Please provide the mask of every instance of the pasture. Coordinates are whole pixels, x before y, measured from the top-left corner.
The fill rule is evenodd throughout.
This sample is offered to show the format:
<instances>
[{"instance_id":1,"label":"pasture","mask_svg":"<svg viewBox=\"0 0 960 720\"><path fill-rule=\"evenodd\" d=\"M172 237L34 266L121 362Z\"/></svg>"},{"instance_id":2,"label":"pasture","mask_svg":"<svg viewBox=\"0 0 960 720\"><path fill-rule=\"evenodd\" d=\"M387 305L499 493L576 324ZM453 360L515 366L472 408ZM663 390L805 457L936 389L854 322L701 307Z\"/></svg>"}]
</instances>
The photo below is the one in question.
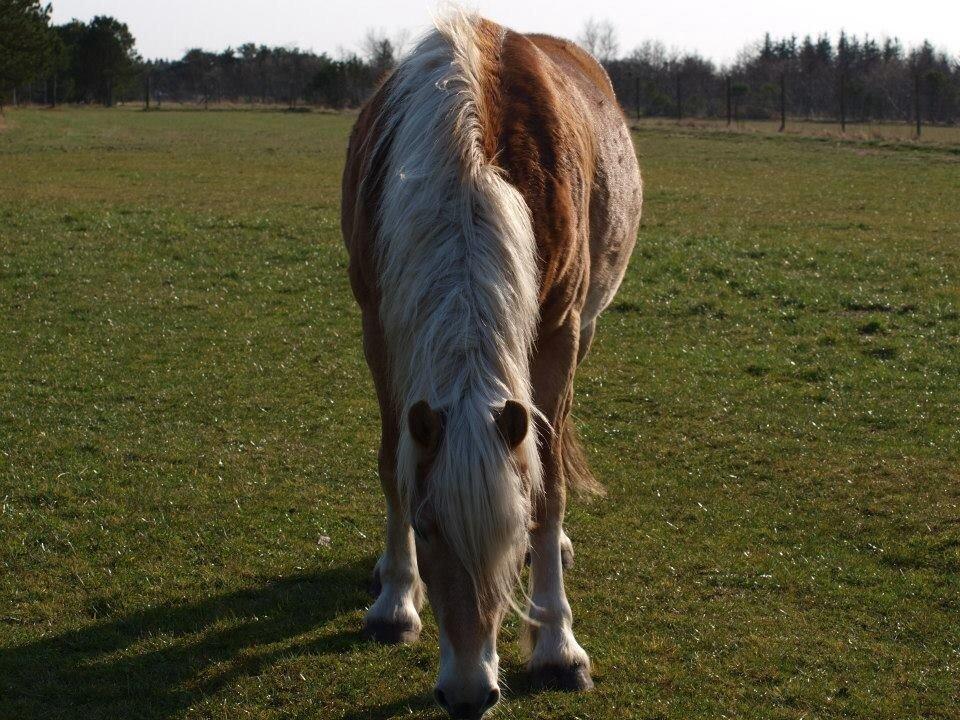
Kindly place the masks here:
<instances>
[{"instance_id":1,"label":"pasture","mask_svg":"<svg viewBox=\"0 0 960 720\"><path fill-rule=\"evenodd\" d=\"M848 122L845 131L839 122L798 120L792 118L787 121L783 134L788 137L853 142L884 147L905 147L935 149L951 153L960 152L960 127L947 125L923 126L921 136L917 138L915 126L910 124L886 122L860 123ZM779 120L739 120L727 125L724 119L683 119L678 123L675 119L659 118L644 118L639 121L630 116L630 123L645 129L660 128L682 128L717 131L727 134L744 134L779 135Z\"/></svg>"},{"instance_id":2,"label":"pasture","mask_svg":"<svg viewBox=\"0 0 960 720\"><path fill-rule=\"evenodd\" d=\"M0 134L0 718L439 718L431 694L439 656L430 612L419 645L380 647L359 638L369 573L381 546L383 507L376 472L378 410L360 348L359 316L350 294L339 227L339 180L351 115L62 109L9 111ZM609 496L572 506L567 523L577 562L566 578L578 638L593 658L596 689L592 694L530 693L524 682L516 619L509 619L499 642L506 690L495 718L956 718L960 695L960 159L957 144L874 143L650 125L633 133L647 188L641 237L622 291L600 323L594 348L579 373L575 414L594 470Z\"/></svg>"}]
</instances>

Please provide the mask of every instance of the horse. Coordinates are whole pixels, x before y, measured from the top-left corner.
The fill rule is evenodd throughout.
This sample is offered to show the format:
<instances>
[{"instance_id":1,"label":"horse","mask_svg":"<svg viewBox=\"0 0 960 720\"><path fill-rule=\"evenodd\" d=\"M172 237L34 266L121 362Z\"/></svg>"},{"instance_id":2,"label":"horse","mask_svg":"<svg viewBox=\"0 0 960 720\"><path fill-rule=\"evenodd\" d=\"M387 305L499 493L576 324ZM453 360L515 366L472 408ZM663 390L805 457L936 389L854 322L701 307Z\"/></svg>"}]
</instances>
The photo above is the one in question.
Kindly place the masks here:
<instances>
[{"instance_id":1,"label":"horse","mask_svg":"<svg viewBox=\"0 0 960 720\"><path fill-rule=\"evenodd\" d=\"M452 718L479 718L500 699L497 635L506 612L517 609L524 621L532 686L584 691L593 687L589 656L576 640L562 573L572 563L572 544L562 528L568 491L602 492L588 468L570 418L574 376L593 339L598 316L610 304L624 276L638 234L643 188L630 135L607 73L591 55L573 43L547 35L519 33L460 10L438 20L361 109L350 136L342 187L342 230L349 257L349 279L362 316L362 345L378 398L381 421L378 471L386 503L385 547L372 573L375 599L364 617L364 634L383 643L413 642L419 638L425 595L433 608L439 629L440 665L434 696ZM525 556L530 564L529 589L517 592Z\"/></svg>"}]
</instances>

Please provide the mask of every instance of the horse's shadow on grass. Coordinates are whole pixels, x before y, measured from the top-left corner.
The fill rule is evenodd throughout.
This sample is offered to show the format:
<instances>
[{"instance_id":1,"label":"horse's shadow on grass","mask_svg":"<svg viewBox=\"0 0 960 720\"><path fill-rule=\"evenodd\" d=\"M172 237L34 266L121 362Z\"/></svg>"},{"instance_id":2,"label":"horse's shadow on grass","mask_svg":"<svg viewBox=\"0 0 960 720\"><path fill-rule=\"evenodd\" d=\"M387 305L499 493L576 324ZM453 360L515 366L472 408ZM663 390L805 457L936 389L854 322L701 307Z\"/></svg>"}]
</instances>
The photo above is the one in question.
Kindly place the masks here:
<instances>
[{"instance_id":1,"label":"horse's shadow on grass","mask_svg":"<svg viewBox=\"0 0 960 720\"><path fill-rule=\"evenodd\" d=\"M180 715L241 676L254 675L278 660L299 653L323 654L344 653L363 641L357 631L299 638L344 613L354 611L368 601L364 588L374 559L367 559L344 566L272 580L260 586L220 595L197 602L164 605L17 646L0 648L0 716L33 720L46 717L70 720L105 717L167 718ZM365 717L382 717L386 708L369 708ZM407 703L419 704L420 698L412 696Z\"/></svg>"}]
</instances>

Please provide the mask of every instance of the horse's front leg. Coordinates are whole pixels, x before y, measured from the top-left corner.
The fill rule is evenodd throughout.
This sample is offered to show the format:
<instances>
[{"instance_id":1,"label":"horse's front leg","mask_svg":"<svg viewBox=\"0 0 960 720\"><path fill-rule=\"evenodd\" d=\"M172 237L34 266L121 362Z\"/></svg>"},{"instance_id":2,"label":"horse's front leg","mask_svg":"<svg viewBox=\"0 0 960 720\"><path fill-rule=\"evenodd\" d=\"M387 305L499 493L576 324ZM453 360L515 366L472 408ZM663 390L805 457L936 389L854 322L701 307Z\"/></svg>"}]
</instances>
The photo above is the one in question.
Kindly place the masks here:
<instances>
[{"instance_id":1,"label":"horse's front leg","mask_svg":"<svg viewBox=\"0 0 960 720\"><path fill-rule=\"evenodd\" d=\"M566 495L563 455L564 451L564 427L570 411L573 377L577 362L579 329L577 319L572 317L566 324L546 337L539 338L532 370L536 403L551 424L551 430L543 429L540 446L543 469L544 493L536 504L530 538L531 574L531 618L536 623L528 625L528 639L532 647L529 666L533 686L572 690L586 690L592 687L589 657L573 636L572 613L564 588L563 571L572 549L563 530Z\"/></svg>"},{"instance_id":2,"label":"horse's front leg","mask_svg":"<svg viewBox=\"0 0 960 720\"><path fill-rule=\"evenodd\" d=\"M423 603L424 595L418 572L414 541L410 525L402 511L394 483L394 474L392 462L385 459L381 448L381 480L387 501L386 541L384 550L375 567L372 586L376 599L367 612L364 622L364 633L379 642L388 643L408 643L418 640L421 628L419 611Z\"/></svg>"},{"instance_id":3,"label":"horse's front leg","mask_svg":"<svg viewBox=\"0 0 960 720\"><path fill-rule=\"evenodd\" d=\"M413 642L418 639L421 628L419 612L424 601L424 590L419 576L413 533L396 485L397 417L390 394L387 375L385 347L379 321L375 313L364 312L364 348L379 398L382 425L381 443L378 461L380 479L387 506L385 548L374 569L372 587L376 600L367 612L364 621L364 633L375 640L385 643Z\"/></svg>"}]
</instances>

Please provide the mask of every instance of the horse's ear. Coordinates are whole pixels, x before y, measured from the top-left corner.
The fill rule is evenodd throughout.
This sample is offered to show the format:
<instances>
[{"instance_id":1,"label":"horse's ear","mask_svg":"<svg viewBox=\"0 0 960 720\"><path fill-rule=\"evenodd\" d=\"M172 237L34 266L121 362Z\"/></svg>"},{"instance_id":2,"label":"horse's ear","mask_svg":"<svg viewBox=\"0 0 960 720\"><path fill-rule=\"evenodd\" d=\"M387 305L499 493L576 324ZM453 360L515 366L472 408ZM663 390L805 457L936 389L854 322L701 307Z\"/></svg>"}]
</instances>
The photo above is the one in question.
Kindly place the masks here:
<instances>
[{"instance_id":1,"label":"horse's ear","mask_svg":"<svg viewBox=\"0 0 960 720\"><path fill-rule=\"evenodd\" d=\"M432 409L424 399L414 404L410 409L408 415L408 425L411 435L420 447L429 452L435 452L439 446L443 431L441 414Z\"/></svg>"},{"instance_id":2,"label":"horse's ear","mask_svg":"<svg viewBox=\"0 0 960 720\"><path fill-rule=\"evenodd\" d=\"M495 422L499 432L511 450L516 448L525 438L529 428L529 415L525 407L520 403L509 399L501 410L494 410Z\"/></svg>"}]
</instances>

